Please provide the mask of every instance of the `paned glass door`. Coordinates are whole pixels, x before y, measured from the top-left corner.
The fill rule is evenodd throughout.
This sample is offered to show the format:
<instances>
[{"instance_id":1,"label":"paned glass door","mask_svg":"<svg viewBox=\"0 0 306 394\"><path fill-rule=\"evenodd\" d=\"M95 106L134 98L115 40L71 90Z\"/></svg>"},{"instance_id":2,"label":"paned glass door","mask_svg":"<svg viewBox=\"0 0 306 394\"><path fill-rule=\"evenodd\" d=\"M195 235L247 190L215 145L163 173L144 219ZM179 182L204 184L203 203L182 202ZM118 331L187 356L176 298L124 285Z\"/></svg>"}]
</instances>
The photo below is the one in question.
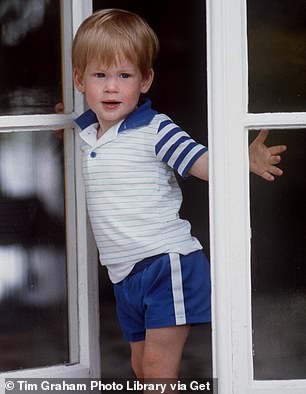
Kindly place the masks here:
<instances>
[{"instance_id":1,"label":"paned glass door","mask_svg":"<svg viewBox=\"0 0 306 394\"><path fill-rule=\"evenodd\" d=\"M303 81L305 77L305 5L303 1L270 1L221 0L208 2L208 60L210 164L211 244L214 285L214 370L218 380L220 393L303 394L306 389L305 339L304 334L306 326L305 311L305 209L303 199L305 189L303 155L306 139L305 129L306 113L303 104L305 93ZM288 148L280 166L284 171L284 175L270 184L249 173L248 145L262 128L270 131L266 145L286 144Z\"/></svg>"},{"instance_id":2,"label":"paned glass door","mask_svg":"<svg viewBox=\"0 0 306 394\"><path fill-rule=\"evenodd\" d=\"M75 140L73 129L74 109L79 112L84 108L81 98L73 93L70 51L73 34L79 24L92 10L91 1L31 0L26 2L2 0L0 4L0 50L1 56L0 105L0 310L2 318L0 324L0 378L13 377L99 377L98 290L96 278L96 259L90 233L87 228L85 202L80 173L79 149ZM58 113L58 103L64 103L64 109Z\"/></svg>"}]
</instances>

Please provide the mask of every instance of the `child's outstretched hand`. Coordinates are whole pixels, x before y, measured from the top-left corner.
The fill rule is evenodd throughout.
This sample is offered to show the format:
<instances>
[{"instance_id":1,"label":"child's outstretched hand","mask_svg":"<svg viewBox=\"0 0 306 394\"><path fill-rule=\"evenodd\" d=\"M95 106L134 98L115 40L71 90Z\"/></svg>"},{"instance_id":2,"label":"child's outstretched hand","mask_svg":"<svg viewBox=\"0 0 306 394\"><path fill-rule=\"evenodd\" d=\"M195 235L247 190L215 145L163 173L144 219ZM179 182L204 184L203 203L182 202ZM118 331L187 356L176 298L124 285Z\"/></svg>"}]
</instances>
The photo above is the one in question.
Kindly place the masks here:
<instances>
[{"instance_id":1,"label":"child's outstretched hand","mask_svg":"<svg viewBox=\"0 0 306 394\"><path fill-rule=\"evenodd\" d=\"M249 153L250 171L260 176L268 181L273 181L275 178L275 176L281 176L284 172L279 168L277 166L281 160L280 154L286 150L286 146L283 145L268 147L264 144L269 133L269 130L261 130L258 134L254 141L250 144L249 149Z\"/></svg>"}]
</instances>

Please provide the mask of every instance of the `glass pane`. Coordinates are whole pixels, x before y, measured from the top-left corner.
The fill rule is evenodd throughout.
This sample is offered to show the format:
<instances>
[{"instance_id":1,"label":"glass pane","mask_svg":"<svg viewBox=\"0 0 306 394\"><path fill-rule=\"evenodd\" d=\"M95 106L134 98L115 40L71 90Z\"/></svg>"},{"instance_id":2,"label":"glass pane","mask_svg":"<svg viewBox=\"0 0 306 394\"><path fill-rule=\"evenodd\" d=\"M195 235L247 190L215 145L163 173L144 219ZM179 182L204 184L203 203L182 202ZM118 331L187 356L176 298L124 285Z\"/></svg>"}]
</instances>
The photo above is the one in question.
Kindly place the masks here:
<instances>
[{"instance_id":1,"label":"glass pane","mask_svg":"<svg viewBox=\"0 0 306 394\"><path fill-rule=\"evenodd\" d=\"M0 87L0 115L46 113L53 113L55 104L62 101L61 82L61 59L60 36L60 7L59 0L29 0L25 1L13 0L0 0L0 7Z\"/></svg>"},{"instance_id":2,"label":"glass pane","mask_svg":"<svg viewBox=\"0 0 306 394\"><path fill-rule=\"evenodd\" d=\"M65 243L63 142L53 131L35 132L5 133L0 134L0 316L0 372L4 371L65 363L69 361L68 344Z\"/></svg>"},{"instance_id":3,"label":"glass pane","mask_svg":"<svg viewBox=\"0 0 306 394\"><path fill-rule=\"evenodd\" d=\"M253 341L254 359L254 375L257 380L306 379L306 373L306 232L305 228L306 218L306 206L305 202L306 182L305 158L306 140L306 130L278 130L270 133L269 144L286 144L290 148L283 156L282 167L285 171L284 175L272 183L262 181L259 177L251 175L251 215L252 237L251 246L252 284Z\"/></svg>"},{"instance_id":4,"label":"glass pane","mask_svg":"<svg viewBox=\"0 0 306 394\"><path fill-rule=\"evenodd\" d=\"M261 0L248 0L248 35L249 57L249 112L268 112L305 111L306 89L305 78L306 74L306 42L305 38L306 32L306 4L304 0L271 0L267 1Z\"/></svg>"}]
</instances>

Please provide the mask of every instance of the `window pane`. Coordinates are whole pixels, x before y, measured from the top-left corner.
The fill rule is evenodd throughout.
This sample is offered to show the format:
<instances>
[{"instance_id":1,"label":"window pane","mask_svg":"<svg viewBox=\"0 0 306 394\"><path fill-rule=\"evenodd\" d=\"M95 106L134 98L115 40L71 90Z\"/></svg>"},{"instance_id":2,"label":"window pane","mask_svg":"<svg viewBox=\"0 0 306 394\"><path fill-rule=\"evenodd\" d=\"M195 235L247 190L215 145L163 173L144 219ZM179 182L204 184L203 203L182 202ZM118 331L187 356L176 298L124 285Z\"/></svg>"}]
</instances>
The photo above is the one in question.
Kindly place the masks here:
<instances>
[{"instance_id":1,"label":"window pane","mask_svg":"<svg viewBox=\"0 0 306 394\"><path fill-rule=\"evenodd\" d=\"M0 134L0 315L0 372L10 370L58 364L69 362L68 346L65 239L63 167L63 142L55 133L51 132L25 132Z\"/></svg>"},{"instance_id":2,"label":"window pane","mask_svg":"<svg viewBox=\"0 0 306 394\"><path fill-rule=\"evenodd\" d=\"M290 148L284 155L282 166L285 171L284 175L273 183L265 182L258 177L251 175L251 214L252 240L251 245L253 330L254 372L255 379L306 379L306 373L306 233L305 229L306 217L306 208L305 199L306 185L305 168L306 130L279 130L270 133L269 144L287 144Z\"/></svg>"},{"instance_id":3,"label":"window pane","mask_svg":"<svg viewBox=\"0 0 306 394\"><path fill-rule=\"evenodd\" d=\"M249 57L249 112L268 112L305 111L306 89L305 79L306 73L306 23L306 4L304 0L271 0L267 1L259 0L248 0L248 35Z\"/></svg>"},{"instance_id":4,"label":"window pane","mask_svg":"<svg viewBox=\"0 0 306 394\"><path fill-rule=\"evenodd\" d=\"M13 0L0 0L0 7L0 87L0 115L46 113L53 113L55 104L62 101L61 84L61 59L60 36L60 17L59 0L29 0L25 1Z\"/></svg>"}]
</instances>

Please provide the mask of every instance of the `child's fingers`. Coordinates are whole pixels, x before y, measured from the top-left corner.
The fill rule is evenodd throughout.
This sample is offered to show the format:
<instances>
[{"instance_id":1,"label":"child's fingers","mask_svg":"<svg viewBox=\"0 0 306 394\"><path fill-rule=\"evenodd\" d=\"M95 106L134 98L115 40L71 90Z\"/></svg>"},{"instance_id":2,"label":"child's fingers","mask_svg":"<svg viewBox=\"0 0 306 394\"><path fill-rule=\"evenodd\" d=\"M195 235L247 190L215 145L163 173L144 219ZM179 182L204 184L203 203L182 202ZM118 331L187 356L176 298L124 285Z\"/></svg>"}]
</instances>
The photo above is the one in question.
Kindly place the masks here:
<instances>
[{"instance_id":1,"label":"child's fingers","mask_svg":"<svg viewBox=\"0 0 306 394\"><path fill-rule=\"evenodd\" d=\"M275 178L274 177L271 173L270 175L270 172L266 171L260 175L262 178L268 181L274 181Z\"/></svg>"},{"instance_id":2,"label":"child's fingers","mask_svg":"<svg viewBox=\"0 0 306 394\"><path fill-rule=\"evenodd\" d=\"M263 144L266 140L268 136L269 132L267 129L261 129L258 134L256 138L257 142L259 142Z\"/></svg>"},{"instance_id":3,"label":"child's fingers","mask_svg":"<svg viewBox=\"0 0 306 394\"><path fill-rule=\"evenodd\" d=\"M284 173L283 172L279 167L274 166L270 166L268 172L269 170L269 173L273 175L280 176Z\"/></svg>"},{"instance_id":4,"label":"child's fingers","mask_svg":"<svg viewBox=\"0 0 306 394\"><path fill-rule=\"evenodd\" d=\"M56 114L57 113L64 113L64 104L61 102L60 102L56 104L54 108Z\"/></svg>"},{"instance_id":5,"label":"child's fingers","mask_svg":"<svg viewBox=\"0 0 306 394\"><path fill-rule=\"evenodd\" d=\"M271 155L278 155L284 152L285 150L286 152L287 147L284 145L276 145L278 146L273 146L268 148Z\"/></svg>"},{"instance_id":6,"label":"child's fingers","mask_svg":"<svg viewBox=\"0 0 306 394\"><path fill-rule=\"evenodd\" d=\"M275 165L280 163L281 161L281 156L277 155L272 155L274 156L271 156L270 160L270 164Z\"/></svg>"}]
</instances>

